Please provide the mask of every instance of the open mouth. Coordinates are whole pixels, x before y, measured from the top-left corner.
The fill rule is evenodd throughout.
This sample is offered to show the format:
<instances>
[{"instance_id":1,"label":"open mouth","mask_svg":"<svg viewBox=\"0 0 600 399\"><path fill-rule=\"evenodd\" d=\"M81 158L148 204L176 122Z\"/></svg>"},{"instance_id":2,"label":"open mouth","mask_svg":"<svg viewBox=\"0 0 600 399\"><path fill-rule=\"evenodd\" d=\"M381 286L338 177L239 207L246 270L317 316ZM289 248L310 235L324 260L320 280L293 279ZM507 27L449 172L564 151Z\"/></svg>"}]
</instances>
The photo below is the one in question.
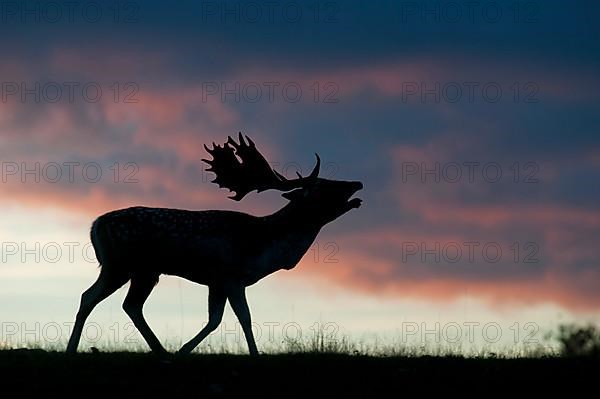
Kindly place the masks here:
<instances>
[{"instance_id":1,"label":"open mouth","mask_svg":"<svg viewBox=\"0 0 600 399\"><path fill-rule=\"evenodd\" d=\"M351 198L355 193L363 188L363 184L357 181L356 186L352 192L349 196L349 198L347 201L347 206L351 208L357 208L361 206L362 204L362 199L357 197L355 198Z\"/></svg>"},{"instance_id":2,"label":"open mouth","mask_svg":"<svg viewBox=\"0 0 600 399\"><path fill-rule=\"evenodd\" d=\"M351 208L357 208L361 206L362 204L362 199L360 198L353 198L348 201L347 200L347 205Z\"/></svg>"}]
</instances>

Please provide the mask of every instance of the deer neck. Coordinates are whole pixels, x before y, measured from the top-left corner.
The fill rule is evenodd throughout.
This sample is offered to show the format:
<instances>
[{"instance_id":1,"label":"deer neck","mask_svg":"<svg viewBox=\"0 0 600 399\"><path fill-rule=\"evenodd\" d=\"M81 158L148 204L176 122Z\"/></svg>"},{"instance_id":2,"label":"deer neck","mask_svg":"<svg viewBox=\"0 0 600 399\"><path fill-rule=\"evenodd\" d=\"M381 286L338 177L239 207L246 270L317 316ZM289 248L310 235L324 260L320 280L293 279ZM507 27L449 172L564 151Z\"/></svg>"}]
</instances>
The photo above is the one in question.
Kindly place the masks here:
<instances>
[{"instance_id":1,"label":"deer neck","mask_svg":"<svg viewBox=\"0 0 600 399\"><path fill-rule=\"evenodd\" d=\"M315 216L314 210L306 207L303 203L303 206L292 201L278 211L271 215L267 216L268 223L276 230L282 229L309 232L314 232L315 236L324 225L325 223L320 222Z\"/></svg>"},{"instance_id":2,"label":"deer neck","mask_svg":"<svg viewBox=\"0 0 600 399\"><path fill-rule=\"evenodd\" d=\"M313 243L322 226L311 217L310 212L307 212L292 202L272 215L265 217L265 222L273 240L273 248L277 248L276 256L280 262L275 261L275 264L280 264L279 268L290 270L297 264Z\"/></svg>"}]
</instances>

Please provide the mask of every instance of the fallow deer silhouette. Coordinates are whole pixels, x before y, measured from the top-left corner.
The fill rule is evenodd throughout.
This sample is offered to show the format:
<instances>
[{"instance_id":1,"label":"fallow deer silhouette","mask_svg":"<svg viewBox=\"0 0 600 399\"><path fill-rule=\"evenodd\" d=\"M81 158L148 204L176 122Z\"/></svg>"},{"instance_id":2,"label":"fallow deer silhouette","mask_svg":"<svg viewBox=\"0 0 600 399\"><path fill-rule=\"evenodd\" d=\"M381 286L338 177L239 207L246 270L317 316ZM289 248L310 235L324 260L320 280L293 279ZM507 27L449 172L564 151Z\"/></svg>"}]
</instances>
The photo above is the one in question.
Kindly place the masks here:
<instances>
[{"instance_id":1,"label":"fallow deer silhouette","mask_svg":"<svg viewBox=\"0 0 600 399\"><path fill-rule=\"evenodd\" d=\"M251 327L251 318L244 289L275 271L294 268L312 244L321 228L362 203L359 198L350 198L363 187L361 182L338 181L319 178L320 161L318 153L316 165L309 176L289 180L274 170L257 149L253 141L246 136L247 143L240 131L238 142L230 137L224 145L204 148L214 159L205 161L216 176L213 182L236 193L230 198L238 201L251 191L280 190L290 203L271 215L259 217L239 212L219 210L196 211L161 208L135 207L112 211L97 218L91 226L91 241L101 268L97 281L83 293L73 329L66 352L76 352L85 321L95 306L130 280L130 286L123 304L123 308L152 350L162 356L167 353L143 317L143 305L162 274L178 276L209 287L209 317L207 325L178 351L182 354L189 353L220 324L227 299L239 321L246 338L250 354L258 354Z\"/></svg>"}]
</instances>

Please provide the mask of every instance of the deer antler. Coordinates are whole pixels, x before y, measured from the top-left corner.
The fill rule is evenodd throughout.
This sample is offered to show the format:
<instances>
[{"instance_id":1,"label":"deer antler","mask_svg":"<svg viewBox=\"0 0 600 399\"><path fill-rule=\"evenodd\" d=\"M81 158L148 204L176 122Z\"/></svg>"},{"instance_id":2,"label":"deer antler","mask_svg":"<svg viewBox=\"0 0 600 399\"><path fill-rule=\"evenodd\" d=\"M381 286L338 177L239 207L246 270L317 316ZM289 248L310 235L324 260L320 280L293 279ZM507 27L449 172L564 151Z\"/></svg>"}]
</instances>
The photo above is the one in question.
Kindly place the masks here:
<instances>
[{"instance_id":1,"label":"deer antler","mask_svg":"<svg viewBox=\"0 0 600 399\"><path fill-rule=\"evenodd\" d=\"M239 144L229 136L227 142L221 146L214 143L211 150L205 145L206 151L214 158L211 160L201 159L211 166L207 170L216 174L216 178L212 182L216 183L221 187L227 188L236 194L228 198L239 201L250 192L254 190L260 192L270 189L276 189L282 191L287 191L302 186L308 182L314 180L318 175L320 167L320 159L317 153L317 164L309 176L303 177L298 173L299 179L289 180L271 168L264 156L258 151L253 141L247 135L245 143L243 135L239 131Z\"/></svg>"}]
</instances>

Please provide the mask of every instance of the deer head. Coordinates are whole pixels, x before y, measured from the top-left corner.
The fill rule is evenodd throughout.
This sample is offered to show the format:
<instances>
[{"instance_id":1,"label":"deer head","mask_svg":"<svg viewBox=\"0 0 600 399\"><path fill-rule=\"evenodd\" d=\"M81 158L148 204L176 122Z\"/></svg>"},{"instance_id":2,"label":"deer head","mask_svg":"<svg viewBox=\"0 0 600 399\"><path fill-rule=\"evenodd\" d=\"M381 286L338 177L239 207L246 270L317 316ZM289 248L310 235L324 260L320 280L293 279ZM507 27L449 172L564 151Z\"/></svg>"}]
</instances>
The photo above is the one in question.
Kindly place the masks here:
<instances>
[{"instance_id":1,"label":"deer head","mask_svg":"<svg viewBox=\"0 0 600 399\"><path fill-rule=\"evenodd\" d=\"M316 154L316 165L310 174L305 177L299 174L297 179L288 179L273 169L248 136L244 137L240 131L238 139L239 143L230 137L225 144L221 146L214 143L212 149L205 146L206 151L214 158L210 160L202 159L211 166L207 170L217 174L213 182L236 193L230 199L239 201L252 191L260 192L271 189L285 192L281 195L290 201L294 209L310 212L311 216L315 217L323 224L330 222L351 209L360 207L362 200L358 198L351 199L352 195L363 187L361 182L331 180L318 177L320 166L320 157Z\"/></svg>"}]
</instances>

